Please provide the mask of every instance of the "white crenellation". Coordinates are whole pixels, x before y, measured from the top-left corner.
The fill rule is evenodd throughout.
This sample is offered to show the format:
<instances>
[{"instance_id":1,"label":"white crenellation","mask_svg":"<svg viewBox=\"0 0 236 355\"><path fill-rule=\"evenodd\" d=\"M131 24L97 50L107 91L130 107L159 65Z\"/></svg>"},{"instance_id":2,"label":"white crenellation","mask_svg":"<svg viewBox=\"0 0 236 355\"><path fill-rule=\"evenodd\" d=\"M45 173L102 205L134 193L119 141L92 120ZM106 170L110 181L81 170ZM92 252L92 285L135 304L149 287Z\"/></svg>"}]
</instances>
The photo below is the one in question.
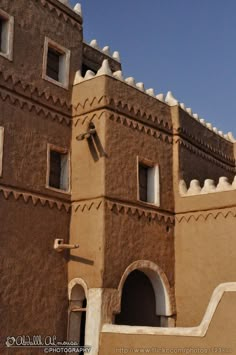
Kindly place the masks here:
<instances>
[{"instance_id":1,"label":"white crenellation","mask_svg":"<svg viewBox=\"0 0 236 355\"><path fill-rule=\"evenodd\" d=\"M118 51L114 51L112 55L110 49L109 45L102 48L100 48L96 39L94 39L88 44L92 47L96 49L110 57L114 60L120 63L120 55Z\"/></svg>"},{"instance_id":2,"label":"white crenellation","mask_svg":"<svg viewBox=\"0 0 236 355\"><path fill-rule=\"evenodd\" d=\"M140 82L138 83L136 83L136 87L141 91L145 92L145 90L144 83Z\"/></svg>"},{"instance_id":3,"label":"white crenellation","mask_svg":"<svg viewBox=\"0 0 236 355\"><path fill-rule=\"evenodd\" d=\"M236 190L236 174L232 183L229 182L227 177L220 177L217 185L215 185L215 181L211 179L206 179L202 188L198 180L192 180L188 189L187 186L184 180L180 180L179 185L179 192L182 197L184 197L198 195L228 191Z\"/></svg>"},{"instance_id":4,"label":"white crenellation","mask_svg":"<svg viewBox=\"0 0 236 355\"><path fill-rule=\"evenodd\" d=\"M193 113L191 108L186 108L185 103L179 103L177 99L176 100L171 91L168 91L166 98L163 93L161 93L155 96L154 88L152 88L145 90L144 83L140 82L136 83L135 78L131 77L124 78L121 69L113 73L112 72L107 59L105 59L102 64L101 68L98 71L96 75L92 71L86 72L84 79L81 75L80 71L77 72L74 81L74 85L79 83L85 80L88 80L94 77L102 75L107 75L112 76L116 79L122 81L131 86L134 87L150 96L171 106L179 105L180 108L184 110L198 122L204 126L211 131L218 135L222 138L233 143L236 143L236 140L231 131L226 134L219 130L215 127L213 127L211 123L205 121L205 119L199 117L198 113ZM90 46L97 48L98 46L96 39L90 42ZM103 47L103 51L106 48L107 53L109 47Z\"/></svg>"},{"instance_id":5,"label":"white crenellation","mask_svg":"<svg viewBox=\"0 0 236 355\"><path fill-rule=\"evenodd\" d=\"M132 77L127 77L125 80L125 81L128 85L136 87L134 86L136 86L135 79Z\"/></svg>"},{"instance_id":6,"label":"white crenellation","mask_svg":"<svg viewBox=\"0 0 236 355\"><path fill-rule=\"evenodd\" d=\"M73 9L76 13L82 17L83 17L82 8L82 7L80 3L77 3L74 7L74 9Z\"/></svg>"},{"instance_id":7,"label":"white crenellation","mask_svg":"<svg viewBox=\"0 0 236 355\"><path fill-rule=\"evenodd\" d=\"M113 73L113 77L114 77L119 80L121 81L125 81L124 80L123 74L121 70L119 70Z\"/></svg>"},{"instance_id":8,"label":"white crenellation","mask_svg":"<svg viewBox=\"0 0 236 355\"><path fill-rule=\"evenodd\" d=\"M112 76L112 72L110 68L109 63L107 59L103 60L102 66L101 66L96 75L96 76L107 75Z\"/></svg>"},{"instance_id":9,"label":"white crenellation","mask_svg":"<svg viewBox=\"0 0 236 355\"><path fill-rule=\"evenodd\" d=\"M154 97L155 97L155 93L153 88L150 88L146 90L146 93L151 96Z\"/></svg>"},{"instance_id":10,"label":"white crenellation","mask_svg":"<svg viewBox=\"0 0 236 355\"><path fill-rule=\"evenodd\" d=\"M110 47L109 46L105 46L102 50L106 55L111 56Z\"/></svg>"},{"instance_id":11,"label":"white crenellation","mask_svg":"<svg viewBox=\"0 0 236 355\"><path fill-rule=\"evenodd\" d=\"M168 91L166 96L165 101L169 106L173 106L178 105L178 102L173 95L171 91Z\"/></svg>"},{"instance_id":12,"label":"white crenellation","mask_svg":"<svg viewBox=\"0 0 236 355\"><path fill-rule=\"evenodd\" d=\"M165 95L163 93L159 93L161 94L156 95L156 99L160 101L165 102Z\"/></svg>"}]
</instances>

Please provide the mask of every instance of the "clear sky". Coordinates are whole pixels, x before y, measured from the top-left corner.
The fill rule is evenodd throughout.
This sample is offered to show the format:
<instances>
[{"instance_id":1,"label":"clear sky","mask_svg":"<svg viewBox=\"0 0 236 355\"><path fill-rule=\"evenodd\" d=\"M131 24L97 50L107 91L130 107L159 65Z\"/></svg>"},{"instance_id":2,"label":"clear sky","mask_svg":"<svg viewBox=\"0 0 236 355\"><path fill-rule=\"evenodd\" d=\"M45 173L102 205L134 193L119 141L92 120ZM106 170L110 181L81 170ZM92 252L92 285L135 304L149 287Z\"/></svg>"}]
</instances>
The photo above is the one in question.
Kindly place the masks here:
<instances>
[{"instance_id":1,"label":"clear sky","mask_svg":"<svg viewBox=\"0 0 236 355\"><path fill-rule=\"evenodd\" d=\"M137 82L142 81L146 88L154 88L156 93L165 93L170 90L179 101L185 103L187 107L191 107L193 111L225 133L232 130L236 137L236 0L115 0L81 0L84 18L84 39L88 42L96 38L101 48L108 44L112 51L119 50L125 76L133 76ZM73 6L77 1L70 0Z\"/></svg>"}]
</instances>

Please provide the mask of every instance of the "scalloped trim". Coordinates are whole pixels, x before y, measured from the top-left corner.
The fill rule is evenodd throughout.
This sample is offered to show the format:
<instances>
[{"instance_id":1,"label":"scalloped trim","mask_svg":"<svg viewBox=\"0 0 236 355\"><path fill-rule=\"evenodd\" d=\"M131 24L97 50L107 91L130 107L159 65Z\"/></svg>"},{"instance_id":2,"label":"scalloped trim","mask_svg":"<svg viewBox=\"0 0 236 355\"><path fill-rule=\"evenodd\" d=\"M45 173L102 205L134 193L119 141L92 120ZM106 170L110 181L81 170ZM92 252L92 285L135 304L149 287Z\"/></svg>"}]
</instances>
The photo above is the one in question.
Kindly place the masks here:
<instances>
[{"instance_id":1,"label":"scalloped trim","mask_svg":"<svg viewBox=\"0 0 236 355\"><path fill-rule=\"evenodd\" d=\"M218 210L209 212L210 211L202 212L192 213L185 215L187 214L180 214L176 215L176 220L178 223L185 222L189 223L191 220L195 222L198 222L201 217L205 222L209 217L216 219L220 216L224 217L225 219L229 217L229 216L236 217L236 207L231 209Z\"/></svg>"}]
</instances>

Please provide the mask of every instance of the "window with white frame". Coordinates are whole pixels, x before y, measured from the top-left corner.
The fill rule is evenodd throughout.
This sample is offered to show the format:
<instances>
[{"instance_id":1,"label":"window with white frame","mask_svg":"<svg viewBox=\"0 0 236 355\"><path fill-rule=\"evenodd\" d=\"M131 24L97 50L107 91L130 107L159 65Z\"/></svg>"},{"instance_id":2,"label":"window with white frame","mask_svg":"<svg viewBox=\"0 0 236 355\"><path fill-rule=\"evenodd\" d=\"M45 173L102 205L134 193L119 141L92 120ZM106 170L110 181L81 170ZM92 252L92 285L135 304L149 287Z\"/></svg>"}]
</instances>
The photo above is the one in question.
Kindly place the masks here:
<instances>
[{"instance_id":1,"label":"window with white frame","mask_svg":"<svg viewBox=\"0 0 236 355\"><path fill-rule=\"evenodd\" d=\"M4 57L9 60L13 60L13 46L14 26L14 18L2 10L0 8L0 55Z\"/></svg>"},{"instance_id":2,"label":"window with white frame","mask_svg":"<svg viewBox=\"0 0 236 355\"><path fill-rule=\"evenodd\" d=\"M145 202L154 204L158 206L160 205L160 197L159 176L159 166L154 164L150 164L145 161L139 160L138 163L138 196L139 200Z\"/></svg>"},{"instance_id":3,"label":"window with white frame","mask_svg":"<svg viewBox=\"0 0 236 355\"><path fill-rule=\"evenodd\" d=\"M47 187L68 192L69 190L69 154L67 150L53 145L48 145L48 156L47 179Z\"/></svg>"},{"instance_id":4,"label":"window with white frame","mask_svg":"<svg viewBox=\"0 0 236 355\"><path fill-rule=\"evenodd\" d=\"M69 85L69 81L70 59L70 50L69 50L53 41L46 36L44 45L43 66L43 78L55 84L67 89Z\"/></svg>"},{"instance_id":5,"label":"window with white frame","mask_svg":"<svg viewBox=\"0 0 236 355\"><path fill-rule=\"evenodd\" d=\"M0 127L0 178L2 175L2 171L3 155L3 151L4 135L4 128L2 127Z\"/></svg>"}]
</instances>

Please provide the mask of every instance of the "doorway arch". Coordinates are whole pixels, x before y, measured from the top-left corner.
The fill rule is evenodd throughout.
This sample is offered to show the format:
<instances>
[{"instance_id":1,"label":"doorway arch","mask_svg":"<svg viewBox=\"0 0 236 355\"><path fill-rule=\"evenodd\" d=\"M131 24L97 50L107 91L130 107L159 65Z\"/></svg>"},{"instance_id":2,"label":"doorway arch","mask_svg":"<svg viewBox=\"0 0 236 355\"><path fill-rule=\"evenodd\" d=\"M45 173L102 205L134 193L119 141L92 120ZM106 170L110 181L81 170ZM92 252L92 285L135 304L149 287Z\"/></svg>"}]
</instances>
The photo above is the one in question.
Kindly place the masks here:
<instances>
[{"instance_id":1,"label":"doorway arch","mask_svg":"<svg viewBox=\"0 0 236 355\"><path fill-rule=\"evenodd\" d=\"M73 279L69 285L69 297L68 320L68 325L67 336L69 341L74 341L78 342L81 346L85 345L85 333L86 323L87 301L87 286L82 279Z\"/></svg>"},{"instance_id":2,"label":"doorway arch","mask_svg":"<svg viewBox=\"0 0 236 355\"><path fill-rule=\"evenodd\" d=\"M138 325L153 326L160 326L160 321L161 317L171 317L175 312L174 298L167 278L165 274L158 265L150 261L144 260L139 260L128 266L123 275L119 284L118 291L120 300L119 301L119 307L120 313L115 316L115 323L118 324ZM139 313L141 316L134 316L135 313ZM143 311L145 307L147 314ZM147 315L148 313L149 315L147 319Z\"/></svg>"}]
</instances>

